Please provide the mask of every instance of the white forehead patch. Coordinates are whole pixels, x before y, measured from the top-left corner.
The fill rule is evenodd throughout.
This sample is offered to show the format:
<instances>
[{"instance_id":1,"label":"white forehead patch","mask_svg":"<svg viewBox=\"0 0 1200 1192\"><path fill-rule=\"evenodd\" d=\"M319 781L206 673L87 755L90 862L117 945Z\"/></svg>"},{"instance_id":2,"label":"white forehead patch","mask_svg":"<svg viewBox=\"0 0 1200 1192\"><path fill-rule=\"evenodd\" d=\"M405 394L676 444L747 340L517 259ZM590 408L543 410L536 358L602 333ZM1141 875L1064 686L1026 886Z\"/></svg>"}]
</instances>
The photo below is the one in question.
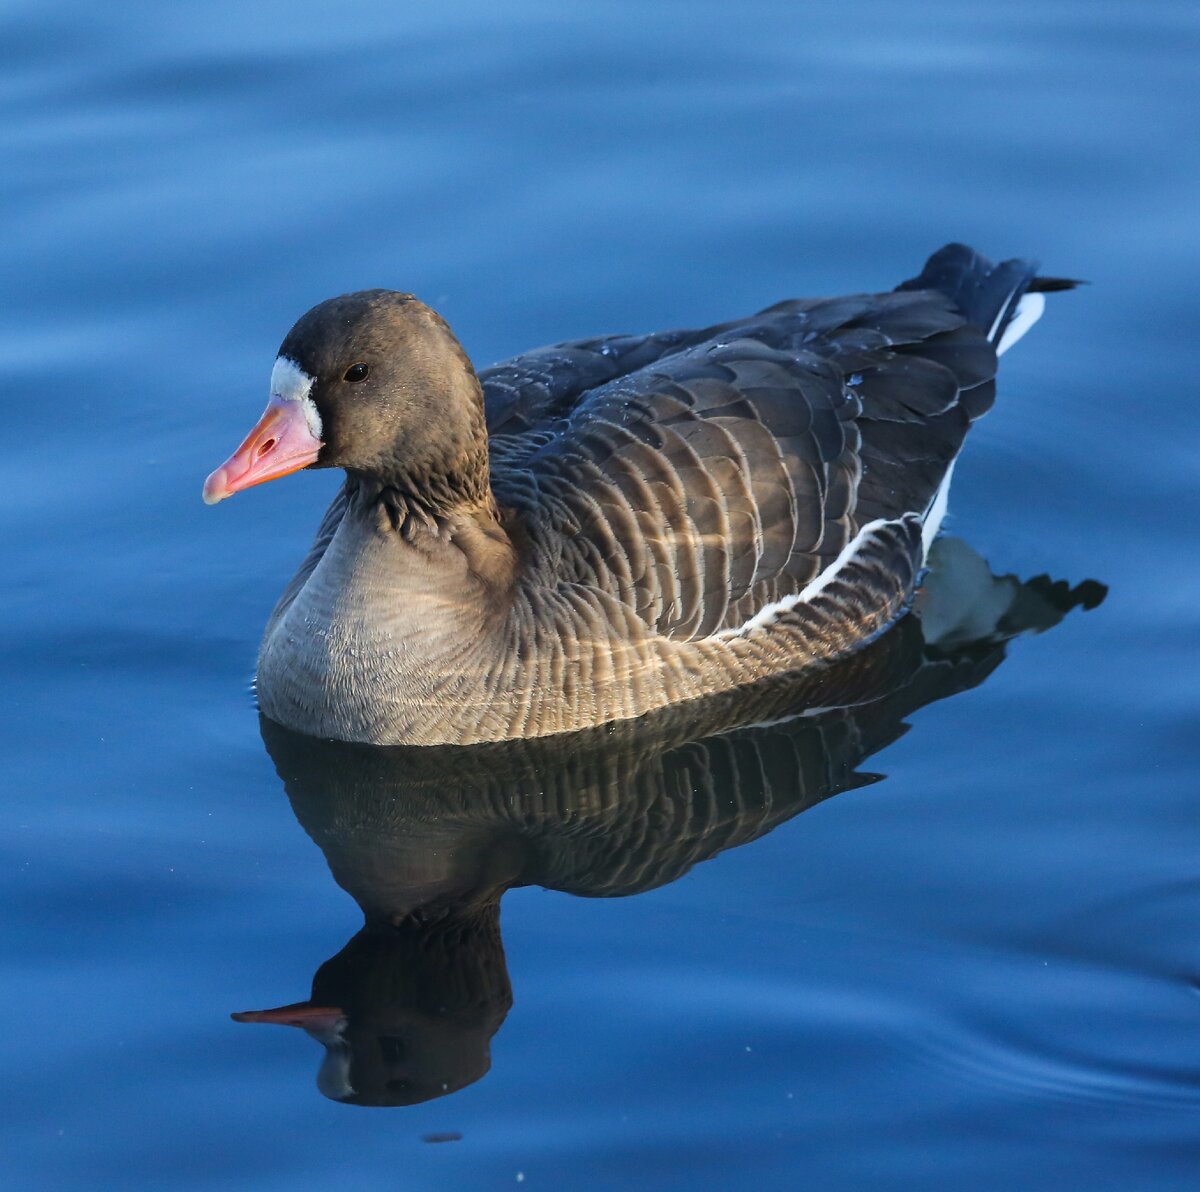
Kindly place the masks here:
<instances>
[{"instance_id":1,"label":"white forehead patch","mask_svg":"<svg viewBox=\"0 0 1200 1192\"><path fill-rule=\"evenodd\" d=\"M303 405L308 428L315 438L320 439L322 428L321 418L310 396L315 379L306 372L293 360L284 356L278 356L271 372L270 391L272 400L297 401Z\"/></svg>"},{"instance_id":2,"label":"white forehead patch","mask_svg":"<svg viewBox=\"0 0 1200 1192\"><path fill-rule=\"evenodd\" d=\"M285 400L303 400L309 396L315 379L308 374L293 360L282 355L276 359L271 376L271 396Z\"/></svg>"}]
</instances>

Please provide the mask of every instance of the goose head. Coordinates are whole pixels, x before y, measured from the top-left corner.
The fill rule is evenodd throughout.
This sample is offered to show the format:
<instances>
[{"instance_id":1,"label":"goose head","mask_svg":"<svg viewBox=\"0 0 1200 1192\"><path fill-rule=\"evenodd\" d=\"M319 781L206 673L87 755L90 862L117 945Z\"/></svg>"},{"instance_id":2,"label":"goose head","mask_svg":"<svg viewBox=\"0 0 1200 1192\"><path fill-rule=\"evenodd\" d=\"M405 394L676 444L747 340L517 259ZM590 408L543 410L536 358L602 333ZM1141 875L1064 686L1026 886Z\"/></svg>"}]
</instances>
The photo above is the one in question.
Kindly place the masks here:
<instances>
[{"instance_id":1,"label":"goose head","mask_svg":"<svg viewBox=\"0 0 1200 1192\"><path fill-rule=\"evenodd\" d=\"M323 301L303 315L284 339L273 368L267 409L237 450L205 480L203 499L210 505L252 486L307 468L339 467L384 487L420 490L424 486L438 487L486 469L486 437L480 388L468 357L440 315L410 295L382 289L349 294Z\"/></svg>"}]
</instances>

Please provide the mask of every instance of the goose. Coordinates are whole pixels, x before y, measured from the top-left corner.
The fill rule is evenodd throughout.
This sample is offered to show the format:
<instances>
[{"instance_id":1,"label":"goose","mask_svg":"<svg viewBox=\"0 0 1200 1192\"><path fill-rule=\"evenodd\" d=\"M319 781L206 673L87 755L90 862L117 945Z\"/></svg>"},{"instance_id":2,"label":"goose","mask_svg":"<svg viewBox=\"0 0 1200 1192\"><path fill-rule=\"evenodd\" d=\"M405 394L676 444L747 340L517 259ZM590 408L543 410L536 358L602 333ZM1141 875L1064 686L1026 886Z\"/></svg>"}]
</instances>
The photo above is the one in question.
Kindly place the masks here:
<instances>
[{"instance_id":1,"label":"goose","mask_svg":"<svg viewBox=\"0 0 1200 1192\"><path fill-rule=\"evenodd\" d=\"M773 677L832 663L871 642L908 611L945 513L953 468L970 425L993 405L997 359L1042 315L1046 293L1071 288L1076 282L1038 276L1036 263L1016 258L996 265L962 244L936 251L919 275L889 292L781 302L751 316L697 330L606 336L545 347L477 372L443 318L410 294L378 289L332 297L303 314L284 339L273 367L267 410L236 451L206 479L207 503L304 468L342 468L346 478L319 525L314 543L268 619L258 656L256 688L261 713L284 727L313 737L380 745L467 745L580 731L746 688Z\"/></svg>"}]
</instances>

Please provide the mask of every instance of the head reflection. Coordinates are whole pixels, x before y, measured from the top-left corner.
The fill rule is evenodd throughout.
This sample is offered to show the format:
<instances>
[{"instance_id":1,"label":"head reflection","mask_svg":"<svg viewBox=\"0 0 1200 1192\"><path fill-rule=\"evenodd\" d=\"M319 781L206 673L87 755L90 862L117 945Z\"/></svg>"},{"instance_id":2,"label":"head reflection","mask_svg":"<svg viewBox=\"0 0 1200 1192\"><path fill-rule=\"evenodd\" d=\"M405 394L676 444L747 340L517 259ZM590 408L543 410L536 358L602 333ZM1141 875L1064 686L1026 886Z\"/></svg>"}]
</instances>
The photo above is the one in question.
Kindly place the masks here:
<instances>
[{"instance_id":1,"label":"head reflection","mask_svg":"<svg viewBox=\"0 0 1200 1192\"><path fill-rule=\"evenodd\" d=\"M511 1006L511 993L500 935L498 900L482 906L440 916L431 923L414 918L398 923L369 923L340 952L317 969L309 1001L278 1008L234 1015L238 1021L279 1023L301 1027L327 1049L318 1077L318 1087L326 1097L351 1104L377 1106L414 1104L453 1092L483 1077L490 1065L490 1041Z\"/></svg>"},{"instance_id":2,"label":"head reflection","mask_svg":"<svg viewBox=\"0 0 1200 1192\"><path fill-rule=\"evenodd\" d=\"M317 1086L331 1099L358 1105L408 1105L451 1093L481 1078L490 1068L490 1043L513 1002L499 926L500 899L508 888L532 884L585 896L629 895L664 885L720 851L752 841L832 794L876 780L856 769L906 730L905 719L924 705L976 686L1003 660L1009 638L1053 627L1074 606L1092 607L1104 597L1102 586L996 577L963 542L940 540L917 613L841 665L618 725L565 737L473 747L382 748L318 741L261 720L262 734L299 821L324 854L335 879L364 911L365 927L317 971L307 1001L233 1016L239 1021L299 1026L326 1048Z\"/></svg>"}]
</instances>

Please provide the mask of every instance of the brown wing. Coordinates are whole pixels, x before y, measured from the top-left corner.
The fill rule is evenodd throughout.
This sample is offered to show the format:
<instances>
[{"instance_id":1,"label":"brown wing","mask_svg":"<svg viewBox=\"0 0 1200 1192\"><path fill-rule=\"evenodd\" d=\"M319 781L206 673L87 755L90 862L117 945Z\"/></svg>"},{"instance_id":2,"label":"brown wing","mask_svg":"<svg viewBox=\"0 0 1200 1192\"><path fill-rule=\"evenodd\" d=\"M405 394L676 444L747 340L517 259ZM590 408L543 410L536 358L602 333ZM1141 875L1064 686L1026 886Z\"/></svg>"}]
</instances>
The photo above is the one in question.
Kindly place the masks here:
<instances>
[{"instance_id":1,"label":"brown wing","mask_svg":"<svg viewBox=\"0 0 1200 1192\"><path fill-rule=\"evenodd\" d=\"M624 345L606 358L602 341L553 349L570 360L561 373L544 354L536 354L528 406L521 405L521 359L483 375L491 411L493 376L504 376L493 423L493 484L498 498L523 524L542 579L593 586L620 598L658 631L678 639L694 639L743 622L765 604L802 590L870 521L926 512L973 416L989 403L996 356L983 330L968 325L943 294L921 291L782 304L737 324ZM649 351L651 362L586 390L578 388L619 362L634 364Z\"/></svg>"}]
</instances>

